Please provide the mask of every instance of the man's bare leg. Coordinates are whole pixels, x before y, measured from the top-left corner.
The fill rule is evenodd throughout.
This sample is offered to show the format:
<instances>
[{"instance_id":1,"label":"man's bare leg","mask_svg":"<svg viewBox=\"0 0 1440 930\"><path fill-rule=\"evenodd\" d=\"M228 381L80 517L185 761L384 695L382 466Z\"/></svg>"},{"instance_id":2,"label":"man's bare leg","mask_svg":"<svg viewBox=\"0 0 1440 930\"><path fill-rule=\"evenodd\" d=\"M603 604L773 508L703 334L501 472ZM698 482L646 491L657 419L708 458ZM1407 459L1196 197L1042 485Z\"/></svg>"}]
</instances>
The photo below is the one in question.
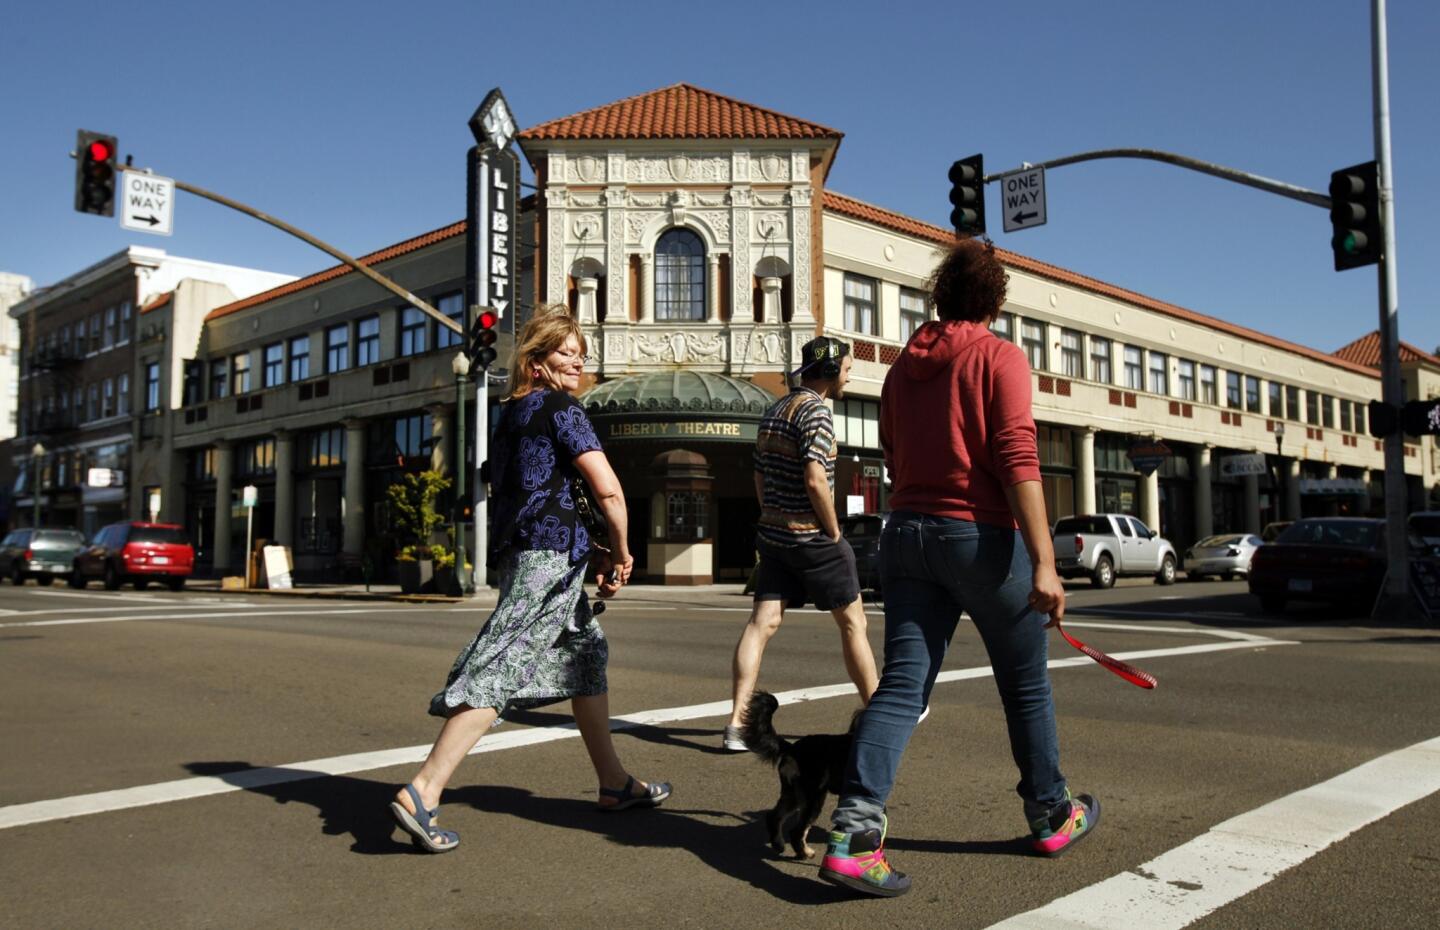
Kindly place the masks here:
<instances>
[{"instance_id":1,"label":"man's bare leg","mask_svg":"<svg viewBox=\"0 0 1440 930\"><path fill-rule=\"evenodd\" d=\"M847 672L854 683L864 704L868 704L879 683L875 661L867 636L867 622L862 599L857 597L850 605L831 611L841 634L842 650Z\"/></svg>"},{"instance_id":2,"label":"man's bare leg","mask_svg":"<svg viewBox=\"0 0 1440 930\"><path fill-rule=\"evenodd\" d=\"M784 601L778 600L755 600L751 614L737 644L732 665L732 690L733 708L729 725L737 727L741 725L741 716L758 679L763 653L769 641L780 627L784 612Z\"/></svg>"}]
</instances>

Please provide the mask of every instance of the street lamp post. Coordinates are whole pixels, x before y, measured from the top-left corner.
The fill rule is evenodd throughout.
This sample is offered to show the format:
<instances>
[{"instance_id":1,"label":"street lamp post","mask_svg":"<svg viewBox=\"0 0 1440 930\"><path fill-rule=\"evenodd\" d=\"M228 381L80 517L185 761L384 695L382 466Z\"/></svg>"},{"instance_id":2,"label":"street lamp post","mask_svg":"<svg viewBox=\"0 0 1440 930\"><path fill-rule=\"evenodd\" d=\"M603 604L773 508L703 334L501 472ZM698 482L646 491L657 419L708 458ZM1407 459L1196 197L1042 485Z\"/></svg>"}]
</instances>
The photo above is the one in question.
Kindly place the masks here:
<instances>
[{"instance_id":1,"label":"street lamp post","mask_svg":"<svg viewBox=\"0 0 1440 930\"><path fill-rule=\"evenodd\" d=\"M38 529L40 525L41 515L42 473L43 458L47 451L43 444L38 442L32 447L33 465L32 494L33 498L33 518L32 525Z\"/></svg>"},{"instance_id":2,"label":"street lamp post","mask_svg":"<svg viewBox=\"0 0 1440 930\"><path fill-rule=\"evenodd\" d=\"M456 379L457 400L456 417L456 456L454 509L455 543L456 547L454 572L462 594L468 594L474 591L470 580L470 573L466 571L466 560L465 530L463 524L463 515L465 495L465 478L467 469L466 450L466 405L465 386L470 366L469 360L464 350L456 353L452 361L452 369Z\"/></svg>"}]
</instances>

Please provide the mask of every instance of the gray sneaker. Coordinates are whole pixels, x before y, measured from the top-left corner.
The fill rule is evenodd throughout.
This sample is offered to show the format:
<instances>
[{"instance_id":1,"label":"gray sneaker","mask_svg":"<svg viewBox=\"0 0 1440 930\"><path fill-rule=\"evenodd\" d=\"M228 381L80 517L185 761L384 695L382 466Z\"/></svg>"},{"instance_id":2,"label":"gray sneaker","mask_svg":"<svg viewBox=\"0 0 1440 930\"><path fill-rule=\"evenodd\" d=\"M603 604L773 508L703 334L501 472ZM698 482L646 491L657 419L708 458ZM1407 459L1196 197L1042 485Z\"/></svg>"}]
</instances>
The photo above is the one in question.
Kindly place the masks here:
<instances>
[{"instance_id":1,"label":"gray sneaker","mask_svg":"<svg viewBox=\"0 0 1440 930\"><path fill-rule=\"evenodd\" d=\"M740 727L726 725L723 730L722 744L724 749L733 752L748 752L749 748L744 741Z\"/></svg>"}]
</instances>

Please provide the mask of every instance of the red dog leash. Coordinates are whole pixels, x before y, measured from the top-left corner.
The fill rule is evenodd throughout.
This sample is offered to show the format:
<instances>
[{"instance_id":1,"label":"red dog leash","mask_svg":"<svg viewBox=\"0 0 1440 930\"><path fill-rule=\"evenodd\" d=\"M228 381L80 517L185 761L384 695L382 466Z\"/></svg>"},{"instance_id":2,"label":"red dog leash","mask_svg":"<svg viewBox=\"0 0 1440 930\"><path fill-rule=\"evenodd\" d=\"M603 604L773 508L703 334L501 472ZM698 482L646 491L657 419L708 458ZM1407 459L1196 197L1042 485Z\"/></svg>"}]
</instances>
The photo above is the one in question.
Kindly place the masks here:
<instances>
[{"instance_id":1,"label":"red dog leash","mask_svg":"<svg viewBox=\"0 0 1440 930\"><path fill-rule=\"evenodd\" d=\"M1054 623L1055 627L1069 644L1104 667L1132 684L1145 689L1154 689L1158 682L1154 676L1106 654L1070 636L1058 619Z\"/></svg>"}]
</instances>

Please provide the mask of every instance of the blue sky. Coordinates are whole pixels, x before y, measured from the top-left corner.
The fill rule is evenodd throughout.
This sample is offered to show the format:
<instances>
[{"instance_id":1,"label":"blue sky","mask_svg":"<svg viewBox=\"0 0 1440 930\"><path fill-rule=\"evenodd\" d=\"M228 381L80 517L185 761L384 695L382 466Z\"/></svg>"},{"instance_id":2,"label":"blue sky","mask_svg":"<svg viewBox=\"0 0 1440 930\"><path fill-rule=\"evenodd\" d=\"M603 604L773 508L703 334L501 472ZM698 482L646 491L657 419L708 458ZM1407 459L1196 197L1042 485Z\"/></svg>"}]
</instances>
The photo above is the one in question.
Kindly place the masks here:
<instances>
[{"instance_id":1,"label":"blue sky","mask_svg":"<svg viewBox=\"0 0 1440 930\"><path fill-rule=\"evenodd\" d=\"M303 275L331 264L328 257L253 220L182 193L171 239L122 233L117 221L73 213L73 164L67 156L79 127L113 132L137 163L265 209L357 255L462 218L467 119L490 86L502 85L521 125L530 125L682 80L845 131L829 184L837 190L944 226L948 214L946 168L955 158L983 151L990 172L1091 149L1130 146L1170 150L1323 191L1331 171L1373 157L1368 2L1361 0L1027 2L751 3L374 3L102 3L20 0L0 18L0 173L9 188L0 208L0 267L48 283L133 242L177 254ZM999 231L998 190L989 191L992 236L1004 247L1221 318L1328 351L1377 327L1375 269L1333 272L1323 210L1168 166L1107 160L1051 171L1048 226L1007 236ZM1396 0L1389 16L1401 338L1430 351L1440 342L1440 121L1437 106L1440 6L1428 0Z\"/></svg>"}]
</instances>

